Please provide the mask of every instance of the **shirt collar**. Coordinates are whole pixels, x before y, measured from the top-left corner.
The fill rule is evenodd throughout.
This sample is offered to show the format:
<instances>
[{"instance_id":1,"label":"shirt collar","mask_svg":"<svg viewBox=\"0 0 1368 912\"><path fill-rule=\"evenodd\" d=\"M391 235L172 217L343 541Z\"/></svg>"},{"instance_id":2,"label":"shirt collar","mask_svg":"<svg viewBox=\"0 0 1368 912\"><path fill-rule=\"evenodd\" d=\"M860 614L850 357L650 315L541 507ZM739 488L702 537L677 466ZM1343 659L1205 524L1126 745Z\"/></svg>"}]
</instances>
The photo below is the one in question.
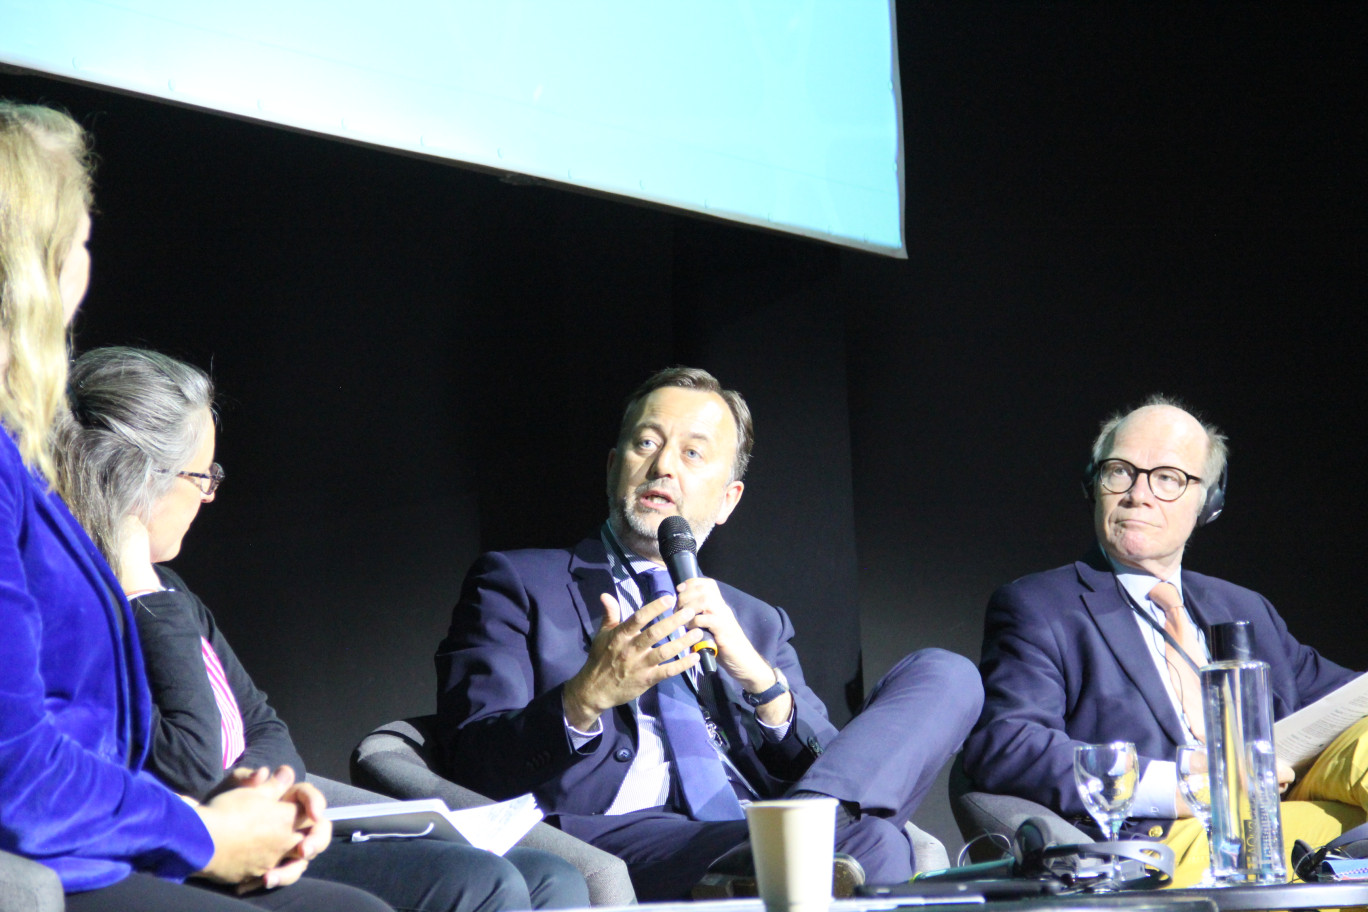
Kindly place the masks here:
<instances>
[{"instance_id":1,"label":"shirt collar","mask_svg":"<svg viewBox=\"0 0 1368 912\"><path fill-rule=\"evenodd\" d=\"M630 579L634 576L642 576L663 568L648 559L644 558L622 544L613 530L609 521L604 521L600 533L615 581L621 583ZM627 561L623 567L623 559Z\"/></svg>"},{"instance_id":2,"label":"shirt collar","mask_svg":"<svg viewBox=\"0 0 1368 912\"><path fill-rule=\"evenodd\" d=\"M1136 604L1145 605L1149 604L1149 593L1161 579L1145 571L1119 563L1104 549L1102 549L1117 579ZM1175 572L1172 578L1167 581L1177 589L1181 602L1183 597L1180 566Z\"/></svg>"}]
</instances>

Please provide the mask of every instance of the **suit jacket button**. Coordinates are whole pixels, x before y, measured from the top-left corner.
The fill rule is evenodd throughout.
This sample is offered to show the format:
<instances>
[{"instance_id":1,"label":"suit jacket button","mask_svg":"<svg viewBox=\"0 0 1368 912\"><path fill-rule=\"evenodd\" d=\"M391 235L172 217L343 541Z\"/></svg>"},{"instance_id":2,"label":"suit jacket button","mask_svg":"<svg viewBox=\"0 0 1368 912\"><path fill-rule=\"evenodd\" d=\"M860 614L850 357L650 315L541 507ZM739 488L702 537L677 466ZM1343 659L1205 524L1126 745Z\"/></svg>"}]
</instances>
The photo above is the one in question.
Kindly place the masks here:
<instances>
[{"instance_id":1,"label":"suit jacket button","mask_svg":"<svg viewBox=\"0 0 1368 912\"><path fill-rule=\"evenodd\" d=\"M1154 825L1149 828L1148 833L1149 838L1154 839L1158 839L1164 835L1163 827L1159 825Z\"/></svg>"},{"instance_id":2,"label":"suit jacket button","mask_svg":"<svg viewBox=\"0 0 1368 912\"><path fill-rule=\"evenodd\" d=\"M615 760L619 762L627 762L631 760L633 756L633 752L627 748L619 748L613 755Z\"/></svg>"},{"instance_id":3,"label":"suit jacket button","mask_svg":"<svg viewBox=\"0 0 1368 912\"><path fill-rule=\"evenodd\" d=\"M824 750L820 742L814 737L810 737L807 742L807 747L812 751L814 755L819 756L823 754Z\"/></svg>"}]
</instances>

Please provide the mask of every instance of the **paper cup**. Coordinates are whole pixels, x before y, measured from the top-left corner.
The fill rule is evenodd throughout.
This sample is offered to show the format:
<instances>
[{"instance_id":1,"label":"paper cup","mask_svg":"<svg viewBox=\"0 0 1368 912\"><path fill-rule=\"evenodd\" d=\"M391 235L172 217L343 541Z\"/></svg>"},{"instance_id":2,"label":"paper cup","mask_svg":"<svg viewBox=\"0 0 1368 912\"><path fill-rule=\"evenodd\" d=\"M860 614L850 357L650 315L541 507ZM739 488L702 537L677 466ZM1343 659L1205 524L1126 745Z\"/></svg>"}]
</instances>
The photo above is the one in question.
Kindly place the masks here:
<instances>
[{"instance_id":1,"label":"paper cup","mask_svg":"<svg viewBox=\"0 0 1368 912\"><path fill-rule=\"evenodd\" d=\"M745 807L756 870L758 890L768 912L826 912L832 899L833 863L836 800L832 798L756 801Z\"/></svg>"}]
</instances>

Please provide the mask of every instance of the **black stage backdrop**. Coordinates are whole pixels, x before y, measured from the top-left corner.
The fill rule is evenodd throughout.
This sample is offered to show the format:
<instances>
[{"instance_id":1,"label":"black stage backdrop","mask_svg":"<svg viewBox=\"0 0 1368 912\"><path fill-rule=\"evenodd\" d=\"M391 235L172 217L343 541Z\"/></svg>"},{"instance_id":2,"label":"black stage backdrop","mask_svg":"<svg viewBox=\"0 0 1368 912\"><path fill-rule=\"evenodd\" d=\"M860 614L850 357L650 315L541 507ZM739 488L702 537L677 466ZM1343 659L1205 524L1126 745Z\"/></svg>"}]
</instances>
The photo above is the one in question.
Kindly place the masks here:
<instances>
[{"instance_id":1,"label":"black stage backdrop","mask_svg":"<svg viewBox=\"0 0 1368 912\"><path fill-rule=\"evenodd\" d=\"M350 747L375 724L433 708L432 658L466 567L479 549L572 544L604 515L603 470L625 393L653 368L679 362L705 366L747 395L757 416L758 447L743 506L702 552L703 569L790 609L809 676L841 721L847 694L874 680L904 651L935 644L977 657L983 604L998 583L1081 556L1091 529L1077 481L1091 436L1105 414L1159 390L1189 399L1232 436L1230 509L1190 547L1187 564L1265 592L1300 636L1351 667L1368 667L1361 608L1364 484L1356 477L1365 293L1365 85L1361 44L1368 12L1363 3L946 3L899 5L910 259L898 261L543 187L33 77L0 74L0 95L64 105L94 130L101 158L92 283L75 344L143 343L212 367L224 399L219 453L230 480L201 515L176 566L215 609L240 655L286 719L313 770L343 778ZM954 846L959 841L939 790L918 820Z\"/></svg>"}]
</instances>

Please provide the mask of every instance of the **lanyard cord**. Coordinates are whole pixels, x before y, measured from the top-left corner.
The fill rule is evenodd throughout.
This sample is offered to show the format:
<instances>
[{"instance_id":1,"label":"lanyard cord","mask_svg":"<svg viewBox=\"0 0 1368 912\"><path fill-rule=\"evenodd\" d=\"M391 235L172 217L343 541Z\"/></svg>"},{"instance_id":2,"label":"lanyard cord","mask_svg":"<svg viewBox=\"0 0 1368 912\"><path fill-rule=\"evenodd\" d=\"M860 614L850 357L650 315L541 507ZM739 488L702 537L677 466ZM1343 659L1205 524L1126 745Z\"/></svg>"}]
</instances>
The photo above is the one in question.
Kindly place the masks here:
<instances>
[{"instance_id":1,"label":"lanyard cord","mask_svg":"<svg viewBox=\"0 0 1368 912\"><path fill-rule=\"evenodd\" d=\"M1118 590L1136 614L1157 631L1168 645L1172 646L1193 671L1200 676L1201 668L1197 663L1182 647L1167 630L1136 602L1129 592L1114 575L1114 579Z\"/></svg>"}]
</instances>

